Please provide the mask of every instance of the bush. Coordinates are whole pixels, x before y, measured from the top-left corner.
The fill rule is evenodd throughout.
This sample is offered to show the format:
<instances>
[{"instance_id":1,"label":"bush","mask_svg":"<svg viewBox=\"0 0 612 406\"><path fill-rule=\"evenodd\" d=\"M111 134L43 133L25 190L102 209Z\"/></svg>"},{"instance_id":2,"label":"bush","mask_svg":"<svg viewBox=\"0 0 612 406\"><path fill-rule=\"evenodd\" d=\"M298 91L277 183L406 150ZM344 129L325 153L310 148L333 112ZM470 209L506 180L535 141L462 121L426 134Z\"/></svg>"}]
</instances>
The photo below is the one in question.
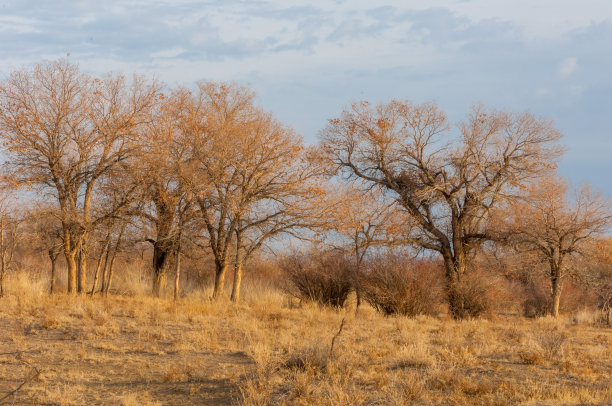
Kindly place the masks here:
<instances>
[{"instance_id":1,"label":"bush","mask_svg":"<svg viewBox=\"0 0 612 406\"><path fill-rule=\"evenodd\" d=\"M516 304L522 297L521 285L516 282L510 281L499 274L497 269L492 269L481 264L475 264L471 269L449 288L447 297L450 315L456 319L476 318L483 316L492 316L495 312L506 313L516 311Z\"/></svg>"},{"instance_id":2,"label":"bush","mask_svg":"<svg viewBox=\"0 0 612 406\"><path fill-rule=\"evenodd\" d=\"M449 311L453 318L457 319L476 318L490 312L491 308L491 301L488 293L489 291L487 280L483 279L481 275L465 275L463 279L459 282L454 283L449 292L448 297Z\"/></svg>"},{"instance_id":3,"label":"bush","mask_svg":"<svg viewBox=\"0 0 612 406\"><path fill-rule=\"evenodd\" d=\"M279 266L287 277L289 284L287 290L293 295L302 299L316 302L322 305L337 307L343 306L352 288L352 278L354 267L353 263L344 254L331 252L311 252L307 254L294 254L281 259Z\"/></svg>"},{"instance_id":4,"label":"bush","mask_svg":"<svg viewBox=\"0 0 612 406\"><path fill-rule=\"evenodd\" d=\"M440 269L430 262L426 261L419 261L411 263L405 258L393 256L375 258L368 263L365 270L357 278L357 284L361 298L367 302L378 311L386 315L397 314L411 316L422 314L432 314L437 311L443 291Z\"/></svg>"}]
</instances>

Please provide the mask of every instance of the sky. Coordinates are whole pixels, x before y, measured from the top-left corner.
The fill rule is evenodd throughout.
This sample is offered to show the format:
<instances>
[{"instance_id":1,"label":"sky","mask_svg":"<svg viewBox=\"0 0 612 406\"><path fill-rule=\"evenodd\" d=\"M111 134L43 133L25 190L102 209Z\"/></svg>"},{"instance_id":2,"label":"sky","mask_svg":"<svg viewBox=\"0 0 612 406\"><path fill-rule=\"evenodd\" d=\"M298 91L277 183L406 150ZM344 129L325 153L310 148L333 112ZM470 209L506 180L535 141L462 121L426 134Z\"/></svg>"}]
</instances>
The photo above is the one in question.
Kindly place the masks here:
<instances>
[{"instance_id":1,"label":"sky","mask_svg":"<svg viewBox=\"0 0 612 406\"><path fill-rule=\"evenodd\" d=\"M560 165L561 173L575 183L587 181L612 197L612 0L505 0L353 1L168 0L80 1L70 0L0 0L0 80L16 68L65 57L85 70L96 74L113 71L154 75L169 86L190 85L199 80L233 81L254 88L261 106L298 131L308 143L316 142L318 132L349 103L365 99L375 103L404 98L415 102L436 101L454 124L463 120L474 103L482 103L492 108L525 111L554 120L568 150Z\"/></svg>"}]
</instances>

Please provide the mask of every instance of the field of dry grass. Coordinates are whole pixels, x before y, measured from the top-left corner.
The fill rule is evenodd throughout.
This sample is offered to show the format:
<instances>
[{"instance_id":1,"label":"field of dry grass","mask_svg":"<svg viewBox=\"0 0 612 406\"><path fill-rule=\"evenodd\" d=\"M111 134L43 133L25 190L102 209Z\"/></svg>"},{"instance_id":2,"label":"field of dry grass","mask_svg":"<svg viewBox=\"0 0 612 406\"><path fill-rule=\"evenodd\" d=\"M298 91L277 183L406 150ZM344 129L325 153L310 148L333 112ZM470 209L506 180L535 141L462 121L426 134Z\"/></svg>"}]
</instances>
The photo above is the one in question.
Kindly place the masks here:
<instances>
[{"instance_id":1,"label":"field of dry grass","mask_svg":"<svg viewBox=\"0 0 612 406\"><path fill-rule=\"evenodd\" d=\"M414 318L384 317L364 306L356 316L354 306L341 310L324 309L312 304L300 305L275 291L245 292L245 302L237 305L224 301L212 302L203 294L191 294L177 302L143 296L98 298L46 295L43 283L12 275L9 294L0 300L0 404L41 404L56 405L111 404L136 405L213 404L263 405L268 404L338 405L367 404L496 404L612 404L612 329L596 325L588 314L531 320L513 315L500 315L481 320L455 321L444 316Z\"/></svg>"}]
</instances>

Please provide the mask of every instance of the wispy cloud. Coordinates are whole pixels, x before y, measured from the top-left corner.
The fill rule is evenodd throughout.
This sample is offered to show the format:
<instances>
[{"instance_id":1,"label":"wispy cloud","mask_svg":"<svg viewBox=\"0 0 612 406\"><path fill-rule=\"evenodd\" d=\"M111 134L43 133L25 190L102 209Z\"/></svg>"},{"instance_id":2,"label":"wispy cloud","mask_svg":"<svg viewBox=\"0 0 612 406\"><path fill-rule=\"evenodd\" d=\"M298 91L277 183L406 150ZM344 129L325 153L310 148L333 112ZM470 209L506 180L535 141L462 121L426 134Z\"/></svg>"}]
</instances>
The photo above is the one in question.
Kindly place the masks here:
<instances>
[{"instance_id":1,"label":"wispy cloud","mask_svg":"<svg viewBox=\"0 0 612 406\"><path fill-rule=\"evenodd\" d=\"M559 64L558 69L558 76L561 78L566 78L570 76L576 69L577 65L577 58L573 57L570 57L565 59Z\"/></svg>"}]
</instances>

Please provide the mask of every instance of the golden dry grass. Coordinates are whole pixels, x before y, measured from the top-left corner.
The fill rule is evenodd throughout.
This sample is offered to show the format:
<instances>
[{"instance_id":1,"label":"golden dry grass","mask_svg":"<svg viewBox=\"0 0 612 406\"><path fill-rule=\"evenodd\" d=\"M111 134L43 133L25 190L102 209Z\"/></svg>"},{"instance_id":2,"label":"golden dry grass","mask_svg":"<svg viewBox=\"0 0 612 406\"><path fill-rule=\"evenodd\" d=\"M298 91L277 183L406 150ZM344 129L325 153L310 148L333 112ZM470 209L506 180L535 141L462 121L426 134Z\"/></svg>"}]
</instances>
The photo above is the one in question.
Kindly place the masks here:
<instances>
[{"instance_id":1,"label":"golden dry grass","mask_svg":"<svg viewBox=\"0 0 612 406\"><path fill-rule=\"evenodd\" d=\"M25 382L19 391L0 401L9 404L54 404L63 405L100 404L146 405L187 404L237 404L254 405L277 404L317 405L390 404L493 404L610 404L612 400L612 329L593 325L586 316L530 320L515 316L498 316L488 320L455 321L442 316L409 318L383 317L369 308L333 310L307 304L300 306L275 291L250 292L245 303L235 305L224 301L213 303L200 293L175 302L144 297L124 297L94 298L44 294L43 284L13 277L9 294L0 300L0 399ZM344 318L344 327L338 336L338 330ZM330 344L337 335L332 353Z\"/></svg>"}]
</instances>

